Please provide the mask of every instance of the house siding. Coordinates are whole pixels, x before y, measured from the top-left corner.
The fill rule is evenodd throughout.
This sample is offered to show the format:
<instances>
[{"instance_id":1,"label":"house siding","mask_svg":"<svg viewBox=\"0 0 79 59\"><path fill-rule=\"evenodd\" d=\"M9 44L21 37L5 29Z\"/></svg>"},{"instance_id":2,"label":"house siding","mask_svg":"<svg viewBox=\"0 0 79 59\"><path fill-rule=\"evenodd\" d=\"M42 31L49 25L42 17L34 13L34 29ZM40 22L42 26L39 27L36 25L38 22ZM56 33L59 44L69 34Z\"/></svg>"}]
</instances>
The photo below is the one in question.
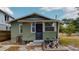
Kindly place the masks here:
<instances>
[{"instance_id":1,"label":"house siding","mask_svg":"<svg viewBox=\"0 0 79 59\"><path fill-rule=\"evenodd\" d=\"M4 15L1 11L0 14L0 21L1 23L5 23L5 16L4 18L5 13Z\"/></svg>"},{"instance_id":2,"label":"house siding","mask_svg":"<svg viewBox=\"0 0 79 59\"><path fill-rule=\"evenodd\" d=\"M43 34L43 38L45 41L48 37L49 40L52 40L56 38L56 32L52 31L46 31L48 32L44 32Z\"/></svg>"},{"instance_id":3,"label":"house siding","mask_svg":"<svg viewBox=\"0 0 79 59\"><path fill-rule=\"evenodd\" d=\"M35 40L35 33L32 33L31 30L31 23L23 23L22 28L23 32L22 30L22 37L23 35L22 39L25 41L31 41ZM16 40L16 38L19 34L19 24L21 23L15 22L14 22L10 25L12 26L11 31L11 38L12 42L15 42ZM49 39L50 40L54 40L52 39L56 38L56 32L54 31L47 31L43 32L43 38L45 41L48 37Z\"/></svg>"},{"instance_id":4,"label":"house siding","mask_svg":"<svg viewBox=\"0 0 79 59\"><path fill-rule=\"evenodd\" d=\"M5 20L5 15L8 16L8 15L0 11L0 30L7 30L7 31L10 30L10 24L8 24ZM8 21L10 21L14 19L12 18L11 19L10 15ZM6 28L7 26L7 29Z\"/></svg>"},{"instance_id":5,"label":"house siding","mask_svg":"<svg viewBox=\"0 0 79 59\"><path fill-rule=\"evenodd\" d=\"M23 40L26 41L33 41L35 38L35 33L32 33L31 30L31 23L27 24L23 24Z\"/></svg>"},{"instance_id":6,"label":"house siding","mask_svg":"<svg viewBox=\"0 0 79 59\"><path fill-rule=\"evenodd\" d=\"M14 22L10 25L12 26L11 29L11 41L14 42L16 41L16 38L19 34L19 23L18 22Z\"/></svg>"}]
</instances>

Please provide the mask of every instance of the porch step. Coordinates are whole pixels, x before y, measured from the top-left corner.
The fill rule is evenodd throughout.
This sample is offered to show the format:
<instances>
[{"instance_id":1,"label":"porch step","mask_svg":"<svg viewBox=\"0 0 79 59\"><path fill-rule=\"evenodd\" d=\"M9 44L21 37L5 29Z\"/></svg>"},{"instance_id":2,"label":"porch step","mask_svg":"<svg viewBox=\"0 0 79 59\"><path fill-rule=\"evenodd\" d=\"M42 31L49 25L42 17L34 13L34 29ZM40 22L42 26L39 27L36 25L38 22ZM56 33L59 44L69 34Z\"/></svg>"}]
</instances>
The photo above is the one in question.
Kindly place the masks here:
<instances>
[{"instance_id":1,"label":"porch step","mask_svg":"<svg viewBox=\"0 0 79 59\"><path fill-rule=\"evenodd\" d=\"M45 41L43 40L35 40L32 42L36 45L40 45Z\"/></svg>"}]
</instances>

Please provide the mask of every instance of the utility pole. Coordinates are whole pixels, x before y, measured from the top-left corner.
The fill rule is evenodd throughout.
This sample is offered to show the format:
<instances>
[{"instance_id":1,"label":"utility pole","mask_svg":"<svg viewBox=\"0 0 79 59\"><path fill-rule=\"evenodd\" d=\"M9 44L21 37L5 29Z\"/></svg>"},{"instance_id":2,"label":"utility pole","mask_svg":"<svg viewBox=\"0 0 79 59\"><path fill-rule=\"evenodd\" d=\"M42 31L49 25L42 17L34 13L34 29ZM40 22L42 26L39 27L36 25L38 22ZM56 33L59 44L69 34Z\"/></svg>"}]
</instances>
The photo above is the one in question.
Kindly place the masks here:
<instances>
[{"instance_id":1,"label":"utility pole","mask_svg":"<svg viewBox=\"0 0 79 59\"><path fill-rule=\"evenodd\" d=\"M55 19L57 19L57 15L55 15Z\"/></svg>"}]
</instances>

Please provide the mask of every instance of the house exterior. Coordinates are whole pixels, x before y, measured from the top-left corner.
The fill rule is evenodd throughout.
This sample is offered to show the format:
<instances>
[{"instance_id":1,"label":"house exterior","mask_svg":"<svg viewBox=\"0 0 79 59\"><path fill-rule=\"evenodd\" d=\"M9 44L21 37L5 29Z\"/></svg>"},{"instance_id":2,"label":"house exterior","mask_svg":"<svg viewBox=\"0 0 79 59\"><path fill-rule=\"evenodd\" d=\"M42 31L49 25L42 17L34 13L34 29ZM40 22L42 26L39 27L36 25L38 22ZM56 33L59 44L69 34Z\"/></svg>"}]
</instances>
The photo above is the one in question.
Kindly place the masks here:
<instances>
[{"instance_id":1,"label":"house exterior","mask_svg":"<svg viewBox=\"0 0 79 59\"><path fill-rule=\"evenodd\" d=\"M34 13L27 16L23 17L22 17L10 22L11 26L11 38L12 42L16 42L17 35L18 36L22 36L22 40L25 41L41 41L49 39L50 40L58 40L59 36L58 38L59 30L59 26L60 22L53 19L48 18L44 16Z\"/></svg>"},{"instance_id":2,"label":"house exterior","mask_svg":"<svg viewBox=\"0 0 79 59\"><path fill-rule=\"evenodd\" d=\"M0 30L9 31L11 26L11 25L7 23L10 21L15 19L12 17L12 16L0 9Z\"/></svg>"}]
</instances>

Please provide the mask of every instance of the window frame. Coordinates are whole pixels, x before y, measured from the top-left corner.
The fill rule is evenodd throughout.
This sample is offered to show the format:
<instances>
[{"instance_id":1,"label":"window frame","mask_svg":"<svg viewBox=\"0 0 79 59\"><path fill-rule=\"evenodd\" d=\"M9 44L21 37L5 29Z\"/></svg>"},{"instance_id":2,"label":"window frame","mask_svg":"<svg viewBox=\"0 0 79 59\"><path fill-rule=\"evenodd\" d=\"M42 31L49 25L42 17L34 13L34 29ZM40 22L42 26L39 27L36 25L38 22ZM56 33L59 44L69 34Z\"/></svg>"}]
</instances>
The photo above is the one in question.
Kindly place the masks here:
<instances>
[{"instance_id":1,"label":"window frame","mask_svg":"<svg viewBox=\"0 0 79 59\"><path fill-rule=\"evenodd\" d=\"M46 24L45 22L45 27L43 28L49 27L53 27L54 29L54 30L51 31L55 31L55 28L54 22L52 22L51 26L46 26ZM45 32L48 32L46 31L48 30L44 29ZM49 21L48 23L50 23Z\"/></svg>"},{"instance_id":2,"label":"window frame","mask_svg":"<svg viewBox=\"0 0 79 59\"><path fill-rule=\"evenodd\" d=\"M33 33L37 32L36 31L36 22L32 22L31 25L31 32ZM33 26L34 28L33 23L35 23L35 31L33 32Z\"/></svg>"},{"instance_id":3,"label":"window frame","mask_svg":"<svg viewBox=\"0 0 79 59\"><path fill-rule=\"evenodd\" d=\"M5 20L6 22L9 21L9 16L7 15L5 15Z\"/></svg>"}]
</instances>

